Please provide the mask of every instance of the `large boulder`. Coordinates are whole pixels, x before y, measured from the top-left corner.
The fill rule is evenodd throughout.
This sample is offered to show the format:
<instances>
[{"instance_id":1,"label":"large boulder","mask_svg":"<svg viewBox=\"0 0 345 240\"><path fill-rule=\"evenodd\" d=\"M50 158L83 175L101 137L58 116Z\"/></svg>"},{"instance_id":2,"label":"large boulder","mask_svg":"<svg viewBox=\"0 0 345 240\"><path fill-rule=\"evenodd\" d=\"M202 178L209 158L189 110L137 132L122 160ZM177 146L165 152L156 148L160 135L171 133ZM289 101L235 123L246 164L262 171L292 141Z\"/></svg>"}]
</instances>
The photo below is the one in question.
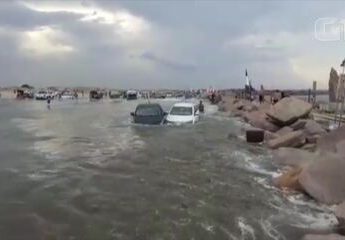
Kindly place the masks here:
<instances>
[{"instance_id":1,"label":"large boulder","mask_svg":"<svg viewBox=\"0 0 345 240\"><path fill-rule=\"evenodd\" d=\"M345 176L344 172L345 166L345 159L333 153L328 153L321 155L315 155L317 156L313 162L304 167L299 177L299 181L307 193L318 201L329 204L338 204L345 201Z\"/></svg>"},{"instance_id":2,"label":"large boulder","mask_svg":"<svg viewBox=\"0 0 345 240\"><path fill-rule=\"evenodd\" d=\"M265 112L261 111L254 111L252 112L246 112L243 117L245 118L243 119L253 126L257 128L263 129L271 132L275 132L280 128L268 120L267 116L266 116Z\"/></svg>"},{"instance_id":3,"label":"large boulder","mask_svg":"<svg viewBox=\"0 0 345 240\"><path fill-rule=\"evenodd\" d=\"M291 124L298 120L300 118L302 118L308 116L312 109L312 105L304 101L294 97L286 97L281 100L272 107L267 113L267 114L274 122L275 123L280 126L286 126Z\"/></svg>"},{"instance_id":4,"label":"large boulder","mask_svg":"<svg viewBox=\"0 0 345 240\"><path fill-rule=\"evenodd\" d=\"M308 136L319 135L326 133L325 129L319 124L313 120L307 120L305 126L304 125L305 131Z\"/></svg>"},{"instance_id":5,"label":"large boulder","mask_svg":"<svg viewBox=\"0 0 345 240\"><path fill-rule=\"evenodd\" d=\"M285 188L291 190L303 192L303 188L299 182L299 175L303 169L298 167L299 168L295 168L291 169L285 173L278 177L273 179L273 183L276 187L284 189Z\"/></svg>"},{"instance_id":6,"label":"large boulder","mask_svg":"<svg viewBox=\"0 0 345 240\"><path fill-rule=\"evenodd\" d=\"M282 147L298 147L302 146L305 142L305 139L303 131L299 130L300 131L294 131L286 134L275 139L271 140L267 142L268 147L272 149L276 149Z\"/></svg>"},{"instance_id":7,"label":"large boulder","mask_svg":"<svg viewBox=\"0 0 345 240\"><path fill-rule=\"evenodd\" d=\"M326 134L323 134L320 138L317 143L317 147L320 152L337 152L336 144L334 143L338 143L345 140L345 125L332 131Z\"/></svg>"},{"instance_id":8,"label":"large boulder","mask_svg":"<svg viewBox=\"0 0 345 240\"><path fill-rule=\"evenodd\" d=\"M331 68L329 82L329 102L336 102L336 95L337 89L339 78L337 71L333 68Z\"/></svg>"},{"instance_id":9,"label":"large boulder","mask_svg":"<svg viewBox=\"0 0 345 240\"><path fill-rule=\"evenodd\" d=\"M316 154L308 152L304 150L294 148L290 148L282 147L284 148L280 148L273 151L273 156L272 158L274 163L278 165L294 167L301 167L305 166L316 158Z\"/></svg>"},{"instance_id":10,"label":"large boulder","mask_svg":"<svg viewBox=\"0 0 345 240\"><path fill-rule=\"evenodd\" d=\"M345 202L342 203L336 207L335 212L336 217L338 221L338 225L339 231L340 232L343 234L345 233Z\"/></svg>"},{"instance_id":11,"label":"large boulder","mask_svg":"<svg viewBox=\"0 0 345 240\"><path fill-rule=\"evenodd\" d=\"M309 235L305 235L302 240L345 240L345 236L340 235L336 234L323 235L311 234L307 234Z\"/></svg>"},{"instance_id":12,"label":"large boulder","mask_svg":"<svg viewBox=\"0 0 345 240\"><path fill-rule=\"evenodd\" d=\"M308 120L306 119L300 119L298 120L294 123L289 126L290 127L294 130L294 131L299 130L304 128Z\"/></svg>"},{"instance_id":13,"label":"large boulder","mask_svg":"<svg viewBox=\"0 0 345 240\"><path fill-rule=\"evenodd\" d=\"M279 136L283 136L293 131L293 129L291 127L287 126L284 127L278 130L275 134L277 134Z\"/></svg>"}]
</instances>

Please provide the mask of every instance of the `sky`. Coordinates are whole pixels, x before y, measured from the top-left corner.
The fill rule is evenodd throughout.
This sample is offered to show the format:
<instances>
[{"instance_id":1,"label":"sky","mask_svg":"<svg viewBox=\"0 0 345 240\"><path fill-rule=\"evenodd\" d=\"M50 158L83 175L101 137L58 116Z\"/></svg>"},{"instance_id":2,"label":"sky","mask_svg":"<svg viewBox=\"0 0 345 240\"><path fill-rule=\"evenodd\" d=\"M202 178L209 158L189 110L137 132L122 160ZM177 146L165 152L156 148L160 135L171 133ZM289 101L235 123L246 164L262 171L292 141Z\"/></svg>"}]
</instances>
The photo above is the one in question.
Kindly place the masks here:
<instances>
[{"instance_id":1,"label":"sky","mask_svg":"<svg viewBox=\"0 0 345 240\"><path fill-rule=\"evenodd\" d=\"M245 84L246 68L253 85L258 88L261 84L266 88L311 88L313 80L318 82L318 88L327 88L330 69L341 70L339 65L345 56L345 40L344 36L345 9L342 1L224 1L173 1L153 0L149 1L131 0L124 1L104 0L55 1L51 0L22 0L18 1L2 0L0 4L0 86L12 86L26 83L36 86L95 86L115 88L206 88L210 86L217 88L239 88ZM332 23L325 28L326 35L321 35L324 18L333 18Z\"/></svg>"}]
</instances>

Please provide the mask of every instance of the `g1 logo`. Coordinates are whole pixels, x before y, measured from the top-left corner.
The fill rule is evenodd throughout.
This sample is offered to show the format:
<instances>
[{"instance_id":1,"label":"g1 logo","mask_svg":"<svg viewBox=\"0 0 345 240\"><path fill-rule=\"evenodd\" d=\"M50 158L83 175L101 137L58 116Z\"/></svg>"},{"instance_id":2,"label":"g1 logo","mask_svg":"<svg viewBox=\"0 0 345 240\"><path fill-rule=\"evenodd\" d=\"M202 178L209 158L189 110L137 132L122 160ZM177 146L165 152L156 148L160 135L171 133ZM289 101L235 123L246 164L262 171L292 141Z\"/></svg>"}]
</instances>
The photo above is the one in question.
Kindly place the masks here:
<instances>
[{"instance_id":1,"label":"g1 logo","mask_svg":"<svg viewBox=\"0 0 345 240\"><path fill-rule=\"evenodd\" d=\"M315 38L320 41L345 41L345 19L342 19L329 17L327 18L320 18L315 21L315 29L314 34L315 32Z\"/></svg>"}]
</instances>

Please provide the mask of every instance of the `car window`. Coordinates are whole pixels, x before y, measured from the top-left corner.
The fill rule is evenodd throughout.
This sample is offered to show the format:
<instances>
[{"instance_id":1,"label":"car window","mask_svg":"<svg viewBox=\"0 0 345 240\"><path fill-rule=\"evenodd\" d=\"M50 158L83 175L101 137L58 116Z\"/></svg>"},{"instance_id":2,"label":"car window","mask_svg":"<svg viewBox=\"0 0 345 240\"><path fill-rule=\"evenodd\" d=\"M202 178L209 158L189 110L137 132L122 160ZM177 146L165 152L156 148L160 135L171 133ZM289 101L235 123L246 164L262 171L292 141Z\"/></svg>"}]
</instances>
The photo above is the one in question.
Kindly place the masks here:
<instances>
[{"instance_id":1,"label":"car window","mask_svg":"<svg viewBox=\"0 0 345 240\"><path fill-rule=\"evenodd\" d=\"M139 116L153 116L160 115L161 113L161 111L159 107L155 106L140 106L142 107L138 107L136 111L136 115Z\"/></svg>"},{"instance_id":2,"label":"car window","mask_svg":"<svg viewBox=\"0 0 345 240\"><path fill-rule=\"evenodd\" d=\"M186 116L193 115L193 111L192 107L178 107L176 106L172 108L170 112L170 115L177 115Z\"/></svg>"}]
</instances>

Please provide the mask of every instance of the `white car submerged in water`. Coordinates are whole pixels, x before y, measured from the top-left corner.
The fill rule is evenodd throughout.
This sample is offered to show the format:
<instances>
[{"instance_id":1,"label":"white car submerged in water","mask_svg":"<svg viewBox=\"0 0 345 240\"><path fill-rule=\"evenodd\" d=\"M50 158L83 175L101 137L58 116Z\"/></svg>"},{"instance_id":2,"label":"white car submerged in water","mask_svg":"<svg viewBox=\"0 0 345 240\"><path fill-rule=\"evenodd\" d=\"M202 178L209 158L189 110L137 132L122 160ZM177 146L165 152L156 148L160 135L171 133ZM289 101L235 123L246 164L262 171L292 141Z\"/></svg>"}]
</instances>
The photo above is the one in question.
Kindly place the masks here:
<instances>
[{"instance_id":1,"label":"white car submerged in water","mask_svg":"<svg viewBox=\"0 0 345 240\"><path fill-rule=\"evenodd\" d=\"M169 123L176 124L191 123L193 124L199 121L199 111L198 106L192 103L184 102L182 103L178 103L174 104L166 118L166 122Z\"/></svg>"}]
</instances>

